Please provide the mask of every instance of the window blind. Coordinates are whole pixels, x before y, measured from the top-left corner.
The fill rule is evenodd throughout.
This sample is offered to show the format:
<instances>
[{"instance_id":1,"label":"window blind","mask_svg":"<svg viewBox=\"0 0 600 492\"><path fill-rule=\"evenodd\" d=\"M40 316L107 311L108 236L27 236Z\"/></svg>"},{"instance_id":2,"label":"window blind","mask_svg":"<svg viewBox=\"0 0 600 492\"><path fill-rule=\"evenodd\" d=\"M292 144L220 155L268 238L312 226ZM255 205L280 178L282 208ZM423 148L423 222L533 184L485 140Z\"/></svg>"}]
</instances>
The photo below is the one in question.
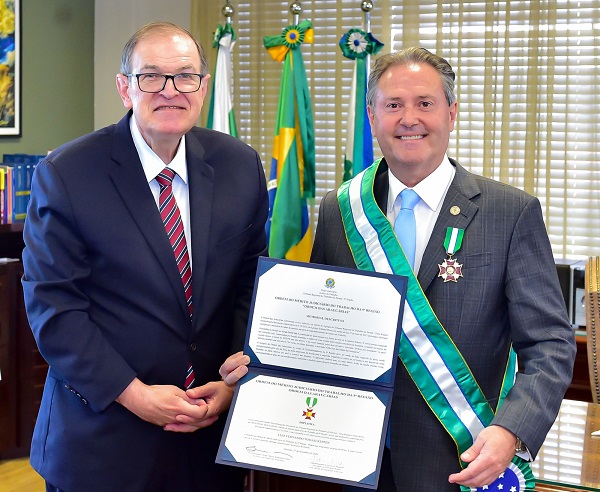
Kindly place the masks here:
<instances>
[{"instance_id":1,"label":"window blind","mask_svg":"<svg viewBox=\"0 0 600 492\"><path fill-rule=\"evenodd\" d=\"M559 257L580 258L600 254L600 143L600 1L405 1L376 0L371 15L371 33L385 44L380 54L414 45L420 45L446 58L457 72L458 121L450 140L448 154L469 170L521 188L540 199L554 254ZM340 37L350 28L362 28L364 16L358 0L303 0L300 18L312 20L314 30L314 44L302 44L302 51L310 86L315 122L317 185L316 206L327 190L336 188L341 183L347 117L353 62L343 57L338 45ZM289 10L291 1L258 0L232 2L235 8L234 25L239 39L233 54L235 79L234 102L241 139L256 149L262 157L268 176L282 65L271 58L261 43L264 36L278 34L294 20ZM223 18L219 6L196 0L191 12L204 20L196 22L202 42L209 52L210 33ZM312 210L315 224L317 206ZM375 144L375 156L381 154ZM215 23L210 28L207 19Z\"/></svg>"}]
</instances>

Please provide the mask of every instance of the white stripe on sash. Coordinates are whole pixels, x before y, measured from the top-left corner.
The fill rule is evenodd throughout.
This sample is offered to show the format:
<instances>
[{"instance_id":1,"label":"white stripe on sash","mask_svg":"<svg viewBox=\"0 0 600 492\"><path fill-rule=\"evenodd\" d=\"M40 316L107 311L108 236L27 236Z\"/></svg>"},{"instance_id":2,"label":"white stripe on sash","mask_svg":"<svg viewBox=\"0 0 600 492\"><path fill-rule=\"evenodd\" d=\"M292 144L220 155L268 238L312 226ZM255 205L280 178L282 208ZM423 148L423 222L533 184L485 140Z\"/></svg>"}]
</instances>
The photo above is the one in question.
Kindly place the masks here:
<instances>
[{"instance_id":1,"label":"white stripe on sash","mask_svg":"<svg viewBox=\"0 0 600 492\"><path fill-rule=\"evenodd\" d=\"M372 226L363 210L361 196L362 181L364 178L364 170L360 175L350 181L348 192L354 223L358 232L364 240L367 252L377 272L390 274L394 273L391 266L388 261L376 230Z\"/></svg>"},{"instance_id":2,"label":"white stripe on sash","mask_svg":"<svg viewBox=\"0 0 600 492\"><path fill-rule=\"evenodd\" d=\"M407 300L406 302L402 325L402 329L404 334L415 349L440 388L452 409L469 431L474 442L476 437L485 427L469 403L437 350L420 326Z\"/></svg>"}]
</instances>

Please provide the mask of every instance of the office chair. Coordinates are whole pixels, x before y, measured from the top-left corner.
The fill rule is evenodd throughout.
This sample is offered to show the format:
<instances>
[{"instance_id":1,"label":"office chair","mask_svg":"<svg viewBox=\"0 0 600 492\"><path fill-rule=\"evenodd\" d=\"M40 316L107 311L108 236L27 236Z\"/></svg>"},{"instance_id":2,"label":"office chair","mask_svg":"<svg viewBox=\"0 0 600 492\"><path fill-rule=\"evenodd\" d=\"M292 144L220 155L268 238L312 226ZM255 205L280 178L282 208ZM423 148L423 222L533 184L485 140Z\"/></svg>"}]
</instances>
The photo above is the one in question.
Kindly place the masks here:
<instances>
[{"instance_id":1,"label":"office chair","mask_svg":"<svg viewBox=\"0 0 600 492\"><path fill-rule=\"evenodd\" d=\"M600 322L600 257L590 257L586 263L585 272L586 306L587 353L592 397L594 403L600 403L600 381L598 353L598 348L597 327Z\"/></svg>"}]
</instances>

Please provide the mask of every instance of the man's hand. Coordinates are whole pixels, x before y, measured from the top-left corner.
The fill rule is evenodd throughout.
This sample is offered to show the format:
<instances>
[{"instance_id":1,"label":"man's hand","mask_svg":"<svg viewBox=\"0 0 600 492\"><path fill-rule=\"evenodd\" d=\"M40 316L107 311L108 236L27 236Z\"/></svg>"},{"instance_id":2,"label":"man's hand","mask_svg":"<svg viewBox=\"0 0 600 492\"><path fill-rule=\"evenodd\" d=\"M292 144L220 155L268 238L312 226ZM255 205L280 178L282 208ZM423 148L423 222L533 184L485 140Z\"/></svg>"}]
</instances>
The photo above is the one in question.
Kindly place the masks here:
<instances>
[{"instance_id":1,"label":"man's hand","mask_svg":"<svg viewBox=\"0 0 600 492\"><path fill-rule=\"evenodd\" d=\"M161 385L146 385L136 378L129 385L115 400L143 420L162 427L177 425L181 416L185 416L186 420L197 422L203 422L209 412L209 406L202 400L188 396L185 391L175 386ZM197 429L191 427L181 431L191 432Z\"/></svg>"},{"instance_id":2,"label":"man's hand","mask_svg":"<svg viewBox=\"0 0 600 492\"><path fill-rule=\"evenodd\" d=\"M199 419L189 413L177 415L175 423L170 423L164 427L165 430L177 432L191 432L211 425L217 420L219 415L228 409L231 403L233 396L233 389L225 384L222 380L217 382L210 382L202 386L196 387L186 391L187 396L190 400L199 402L206 411L205 415Z\"/></svg>"},{"instance_id":3,"label":"man's hand","mask_svg":"<svg viewBox=\"0 0 600 492\"><path fill-rule=\"evenodd\" d=\"M247 374L248 370L247 366L250 362L250 356L244 355L241 351L228 357L218 371L226 385L230 386L234 386L243 376Z\"/></svg>"},{"instance_id":4,"label":"man's hand","mask_svg":"<svg viewBox=\"0 0 600 492\"><path fill-rule=\"evenodd\" d=\"M451 474L449 478L449 483L456 483L469 487L480 487L492 483L505 471L515 454L516 435L502 427L493 425L483 430L478 436L472 446L461 455L461 460L470 464L459 473Z\"/></svg>"}]
</instances>

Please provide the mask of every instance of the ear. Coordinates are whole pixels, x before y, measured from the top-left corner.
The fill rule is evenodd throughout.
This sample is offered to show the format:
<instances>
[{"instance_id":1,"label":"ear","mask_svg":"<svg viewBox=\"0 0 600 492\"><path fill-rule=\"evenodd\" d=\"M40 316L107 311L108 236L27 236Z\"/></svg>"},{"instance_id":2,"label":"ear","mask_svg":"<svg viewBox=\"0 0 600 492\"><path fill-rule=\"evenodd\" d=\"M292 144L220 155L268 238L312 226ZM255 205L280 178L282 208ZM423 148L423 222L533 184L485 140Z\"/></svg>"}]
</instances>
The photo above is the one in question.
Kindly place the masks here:
<instances>
[{"instance_id":1,"label":"ear","mask_svg":"<svg viewBox=\"0 0 600 492\"><path fill-rule=\"evenodd\" d=\"M457 110L458 102L456 101L450 106L449 110L450 124L450 131L453 131L456 120L457 114Z\"/></svg>"},{"instance_id":2,"label":"ear","mask_svg":"<svg viewBox=\"0 0 600 492\"><path fill-rule=\"evenodd\" d=\"M209 86L209 82L208 82L211 77L211 75L210 74L206 74L202 79L201 81L201 85L200 89L202 96L203 101L206 96L208 87Z\"/></svg>"},{"instance_id":3,"label":"ear","mask_svg":"<svg viewBox=\"0 0 600 492\"><path fill-rule=\"evenodd\" d=\"M116 83L117 89L125 107L130 110L133 106L129 93L130 86L128 77L122 74L116 74Z\"/></svg>"},{"instance_id":4,"label":"ear","mask_svg":"<svg viewBox=\"0 0 600 492\"><path fill-rule=\"evenodd\" d=\"M374 113L369 104L366 105L366 106L368 118L371 126L371 132L373 137L377 137L376 134L374 123Z\"/></svg>"}]
</instances>

